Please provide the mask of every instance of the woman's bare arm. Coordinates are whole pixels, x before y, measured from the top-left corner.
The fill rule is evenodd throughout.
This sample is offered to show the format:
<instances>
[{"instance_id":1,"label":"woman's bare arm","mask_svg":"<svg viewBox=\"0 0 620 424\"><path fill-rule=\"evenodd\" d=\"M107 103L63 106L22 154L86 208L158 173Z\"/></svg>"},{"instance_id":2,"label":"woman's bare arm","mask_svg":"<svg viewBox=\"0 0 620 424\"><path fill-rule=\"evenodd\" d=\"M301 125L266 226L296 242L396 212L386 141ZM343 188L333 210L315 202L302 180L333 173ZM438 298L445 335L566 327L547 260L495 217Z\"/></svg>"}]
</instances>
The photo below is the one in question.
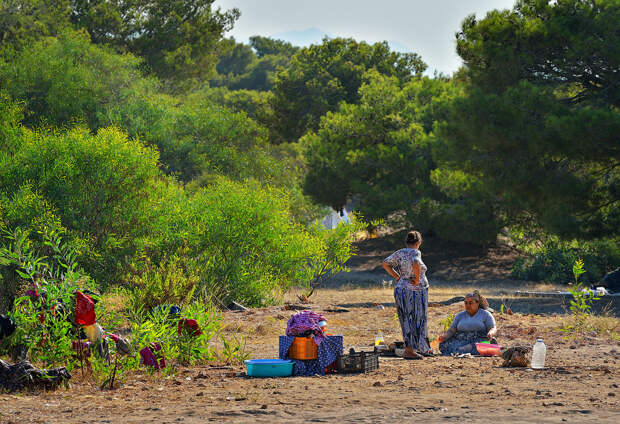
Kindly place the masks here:
<instances>
[{"instance_id":1,"label":"woman's bare arm","mask_svg":"<svg viewBox=\"0 0 620 424\"><path fill-rule=\"evenodd\" d=\"M487 336L490 338L492 338L496 335L497 331L497 328L494 326L487 332Z\"/></svg>"},{"instance_id":2,"label":"woman's bare arm","mask_svg":"<svg viewBox=\"0 0 620 424\"><path fill-rule=\"evenodd\" d=\"M382 262L382 265L383 267L389 275L393 277L398 282L400 278L400 275L394 271L394 270L388 263L384 262Z\"/></svg>"},{"instance_id":3,"label":"woman's bare arm","mask_svg":"<svg viewBox=\"0 0 620 424\"><path fill-rule=\"evenodd\" d=\"M453 328L449 328L445 333L439 336L438 340L440 343L449 339L456 333L456 330Z\"/></svg>"}]
</instances>

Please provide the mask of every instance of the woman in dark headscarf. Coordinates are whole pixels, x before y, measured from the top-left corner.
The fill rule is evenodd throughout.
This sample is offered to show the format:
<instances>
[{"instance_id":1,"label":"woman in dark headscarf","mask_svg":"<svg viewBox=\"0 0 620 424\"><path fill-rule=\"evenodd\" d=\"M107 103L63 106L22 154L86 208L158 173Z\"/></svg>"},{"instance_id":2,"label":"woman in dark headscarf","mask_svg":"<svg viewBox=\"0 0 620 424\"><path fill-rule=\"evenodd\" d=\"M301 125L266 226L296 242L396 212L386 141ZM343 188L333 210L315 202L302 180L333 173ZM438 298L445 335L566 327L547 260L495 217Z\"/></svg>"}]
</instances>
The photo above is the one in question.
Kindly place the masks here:
<instances>
[{"instance_id":1,"label":"woman in dark headscarf","mask_svg":"<svg viewBox=\"0 0 620 424\"><path fill-rule=\"evenodd\" d=\"M429 285L426 276L427 266L422 262L420 248L422 240L421 234L417 231L410 231L407 235L405 248L398 250L383 261L382 266L397 282L394 292L395 302L405 345L404 359L420 359L424 356L432 354L428 339L427 317L428 309L428 289Z\"/></svg>"}]
</instances>

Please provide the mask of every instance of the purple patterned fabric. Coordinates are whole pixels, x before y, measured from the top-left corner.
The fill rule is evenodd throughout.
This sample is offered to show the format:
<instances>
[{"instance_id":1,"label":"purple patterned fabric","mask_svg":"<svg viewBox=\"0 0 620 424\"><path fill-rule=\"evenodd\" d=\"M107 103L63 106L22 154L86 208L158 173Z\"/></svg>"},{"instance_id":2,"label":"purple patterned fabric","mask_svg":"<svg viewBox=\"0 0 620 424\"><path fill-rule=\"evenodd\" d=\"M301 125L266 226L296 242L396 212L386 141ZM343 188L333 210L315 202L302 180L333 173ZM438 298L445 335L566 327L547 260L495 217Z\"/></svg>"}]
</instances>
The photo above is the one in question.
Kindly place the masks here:
<instances>
[{"instance_id":1,"label":"purple patterned fabric","mask_svg":"<svg viewBox=\"0 0 620 424\"><path fill-rule=\"evenodd\" d=\"M325 336L318 323L326 319L322 315L308 310L305 310L292 316L287 323L286 336L299 336L306 335L308 332L314 335L314 340L319 347Z\"/></svg>"}]
</instances>

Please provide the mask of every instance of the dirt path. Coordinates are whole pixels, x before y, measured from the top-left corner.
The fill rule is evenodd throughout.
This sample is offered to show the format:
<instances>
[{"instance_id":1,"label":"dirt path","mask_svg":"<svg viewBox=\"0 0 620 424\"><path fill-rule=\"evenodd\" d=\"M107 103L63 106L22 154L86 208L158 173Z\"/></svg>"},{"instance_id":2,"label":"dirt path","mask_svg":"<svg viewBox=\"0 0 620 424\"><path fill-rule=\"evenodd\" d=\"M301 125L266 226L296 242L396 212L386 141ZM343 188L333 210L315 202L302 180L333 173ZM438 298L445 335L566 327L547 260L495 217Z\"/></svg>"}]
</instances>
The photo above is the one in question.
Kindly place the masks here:
<instances>
[{"instance_id":1,"label":"dirt path","mask_svg":"<svg viewBox=\"0 0 620 424\"><path fill-rule=\"evenodd\" d=\"M354 423L401 422L542 422L620 422L620 355L619 320L611 316L596 322L598 331L576 335L560 331L568 317L554 314L539 315L517 313L513 315L496 314L500 343L509 346L521 344L532 345L539 336L548 344L547 370L500 368L500 358L469 358L435 357L417 361L408 361L396 358L380 358L380 369L365 375L334 375L310 377L257 379L246 377L243 366L220 369L205 365L181 370L174 376L134 374L116 391L101 391L77 375L70 388L42 394L0 395L0 423L198 423L209 422L268 423L331 422ZM381 329L388 341L402 339L394 314L392 290L375 268L376 261L366 248L367 259L351 265L356 272L377 277L364 284L354 277L332 282L330 288L319 289L306 307L325 314L330 333L343 335L345 347L370 350L377 330ZM252 358L273 358L278 356L278 336L284 333L286 322L294 312L283 307L272 307L241 312L226 312L225 317L229 332L245 336ZM506 266L500 266L488 274L494 278L444 282L431 273L430 301L440 301L462 294L476 285L493 298L508 298L516 283L506 278ZM461 305L429 307L429 330L432 337L440 332L440 319L461 309ZM295 301L300 291L293 290L288 296L288 301ZM442 265L438 254L433 266ZM425 258L431 270L432 255ZM462 273L473 275L478 271L471 269ZM386 253L378 248L376 258Z\"/></svg>"}]
</instances>

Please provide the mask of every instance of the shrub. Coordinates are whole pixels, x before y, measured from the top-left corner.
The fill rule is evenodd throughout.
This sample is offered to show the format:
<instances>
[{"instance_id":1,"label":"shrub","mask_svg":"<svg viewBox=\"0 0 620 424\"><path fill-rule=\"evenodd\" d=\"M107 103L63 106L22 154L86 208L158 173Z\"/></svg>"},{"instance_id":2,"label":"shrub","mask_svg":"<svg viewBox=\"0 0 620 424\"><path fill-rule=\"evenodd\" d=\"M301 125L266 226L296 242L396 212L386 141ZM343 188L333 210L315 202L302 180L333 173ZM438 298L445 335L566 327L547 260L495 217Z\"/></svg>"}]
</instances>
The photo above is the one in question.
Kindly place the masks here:
<instances>
[{"instance_id":1,"label":"shrub","mask_svg":"<svg viewBox=\"0 0 620 424\"><path fill-rule=\"evenodd\" d=\"M62 126L78 121L85 122L92 128L98 128L97 112L106 105L120 101L122 92L135 81L141 77L138 71L140 60L130 55L118 55L105 47L92 45L87 33L65 30L57 38L49 37L29 45L8 62L0 64L0 83L13 98L24 101L28 112L25 116L25 124L35 126L45 123Z\"/></svg>"},{"instance_id":2,"label":"shrub","mask_svg":"<svg viewBox=\"0 0 620 424\"><path fill-rule=\"evenodd\" d=\"M190 302L199 282L199 277L194 269L186 264L187 259L175 255L169 259L164 258L156 267L147 256L138 266L140 268L128 276L128 282L131 286L128 298L128 304L132 309L143 308L150 310L159 305L168 304L180 304Z\"/></svg>"},{"instance_id":3,"label":"shrub","mask_svg":"<svg viewBox=\"0 0 620 424\"><path fill-rule=\"evenodd\" d=\"M582 283L595 283L601 280L605 273L617 268L620 264L620 247L617 240L607 239L578 243L559 242L554 240L547 242L540 247L530 250L532 254L531 258L519 258L512 267L512 277L519 279L538 281L548 281L558 283L567 283L573 280L572 265L579 259L583 260L585 272L582 277Z\"/></svg>"},{"instance_id":4,"label":"shrub","mask_svg":"<svg viewBox=\"0 0 620 424\"><path fill-rule=\"evenodd\" d=\"M195 301L186 305L182 305L182 313L179 317L169 315L167 308L157 308L149 312L144 310L134 311L132 327L132 345L136 352L152 343L159 343L162 348L160 352L168 362L175 361L182 364L188 364L194 362L202 362L214 359L215 355L209 343L222 326L222 318L213 305L207 301ZM180 319L192 319L196 320L201 332L197 336L179 330L179 323Z\"/></svg>"},{"instance_id":5,"label":"shrub","mask_svg":"<svg viewBox=\"0 0 620 424\"><path fill-rule=\"evenodd\" d=\"M62 134L51 132L25 132L19 141L19 148L6 160L0 162L0 193L14 193L9 196L0 196L0 205L8 225L25 225L29 221L40 220L48 214L55 214L74 241L79 240L83 265L99 280L108 282L116 276L125 255L131 254L133 238L149 231L147 211L154 183L161 174L157 166L157 152L127 137L122 131L112 128L103 129L93 136L86 129L78 128ZM28 210L33 204L36 208ZM37 219L37 212L42 212Z\"/></svg>"},{"instance_id":6,"label":"shrub","mask_svg":"<svg viewBox=\"0 0 620 424\"><path fill-rule=\"evenodd\" d=\"M15 350L23 346L27 347L31 361L48 366L65 365L70 371L76 363L70 340L75 336L73 327L74 293L76 289L94 288L94 283L78 268L75 251L62 240L62 234L52 230L42 235L46 252L35 251L27 238L27 234L18 229L13 232L5 231L4 239L8 241L7 247L0 248L0 265L11 268L30 290L26 295L15 299L13 307L9 314L16 324L17 328L14 334L10 336L7 348Z\"/></svg>"}]
</instances>

